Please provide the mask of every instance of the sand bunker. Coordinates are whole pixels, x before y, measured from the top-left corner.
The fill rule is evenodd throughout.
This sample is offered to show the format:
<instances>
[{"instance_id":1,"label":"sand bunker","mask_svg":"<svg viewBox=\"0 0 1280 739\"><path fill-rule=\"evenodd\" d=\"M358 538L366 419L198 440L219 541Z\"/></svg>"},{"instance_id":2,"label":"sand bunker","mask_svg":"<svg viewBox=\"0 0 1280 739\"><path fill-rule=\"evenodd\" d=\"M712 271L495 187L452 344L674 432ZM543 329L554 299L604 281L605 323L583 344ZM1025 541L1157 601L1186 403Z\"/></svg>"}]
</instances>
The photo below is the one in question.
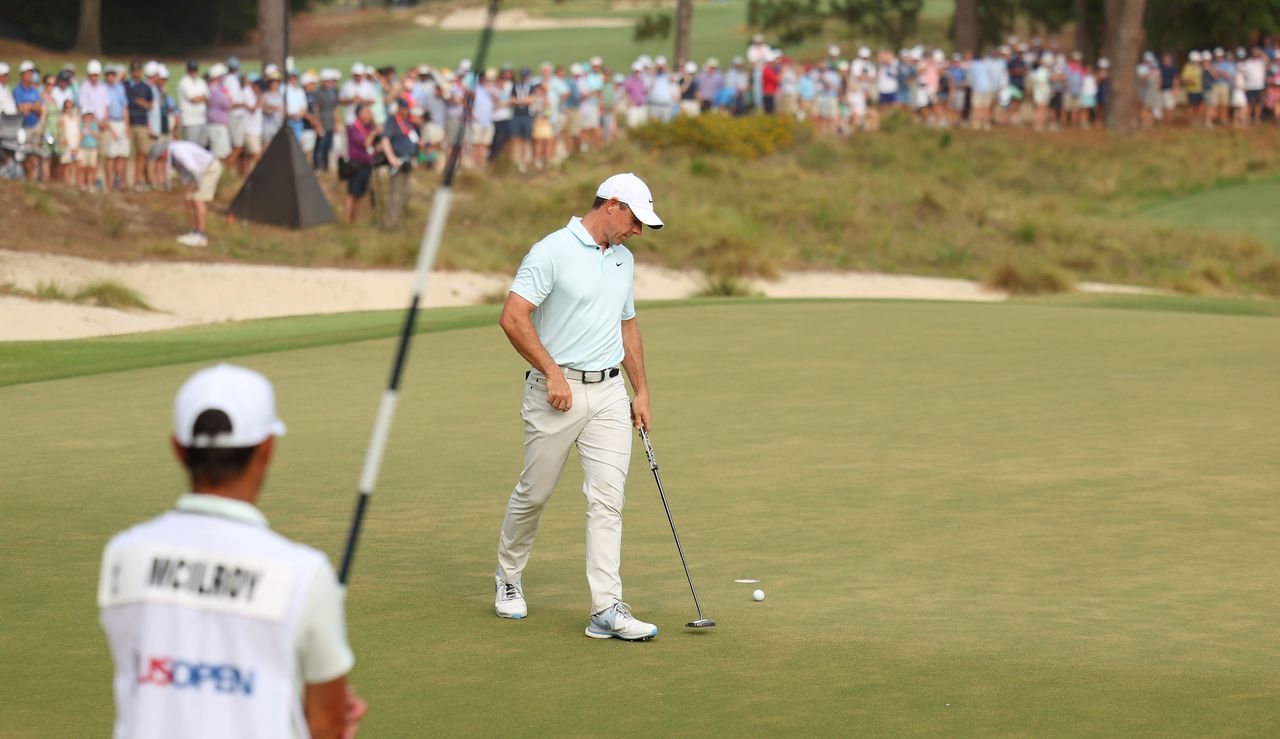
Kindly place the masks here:
<instances>
[{"instance_id":1,"label":"sand bunker","mask_svg":"<svg viewBox=\"0 0 1280 739\"><path fill-rule=\"evenodd\" d=\"M552 18L532 15L521 9L514 9L499 12L496 24L496 31L547 30L582 28L629 27L634 24L634 19L626 18ZM414 20L419 25L446 30L471 31L483 29L487 15L486 11L480 8L456 9L442 18L424 14L417 15Z\"/></svg>"}]
</instances>

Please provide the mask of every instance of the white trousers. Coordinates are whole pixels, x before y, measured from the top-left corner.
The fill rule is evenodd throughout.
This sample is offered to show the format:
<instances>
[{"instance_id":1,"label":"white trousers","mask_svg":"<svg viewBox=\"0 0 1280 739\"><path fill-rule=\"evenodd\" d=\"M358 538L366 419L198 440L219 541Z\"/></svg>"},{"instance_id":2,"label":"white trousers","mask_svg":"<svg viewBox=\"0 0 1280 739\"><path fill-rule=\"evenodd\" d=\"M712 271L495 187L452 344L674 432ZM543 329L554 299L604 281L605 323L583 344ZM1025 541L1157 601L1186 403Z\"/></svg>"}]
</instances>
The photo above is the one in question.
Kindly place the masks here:
<instances>
[{"instance_id":1,"label":"white trousers","mask_svg":"<svg viewBox=\"0 0 1280 739\"><path fill-rule=\"evenodd\" d=\"M593 615L622 600L620 569L624 489L631 451L630 403L622 375L597 383L587 384L569 379L574 402L568 413L557 410L547 402L545 377L535 369L526 380L521 415L525 424L524 467L509 499L498 547L498 574L505 582L518 583L530 555L543 508L553 493L571 448L576 445L584 473L583 492L587 500L586 551L586 574L592 597Z\"/></svg>"}]
</instances>

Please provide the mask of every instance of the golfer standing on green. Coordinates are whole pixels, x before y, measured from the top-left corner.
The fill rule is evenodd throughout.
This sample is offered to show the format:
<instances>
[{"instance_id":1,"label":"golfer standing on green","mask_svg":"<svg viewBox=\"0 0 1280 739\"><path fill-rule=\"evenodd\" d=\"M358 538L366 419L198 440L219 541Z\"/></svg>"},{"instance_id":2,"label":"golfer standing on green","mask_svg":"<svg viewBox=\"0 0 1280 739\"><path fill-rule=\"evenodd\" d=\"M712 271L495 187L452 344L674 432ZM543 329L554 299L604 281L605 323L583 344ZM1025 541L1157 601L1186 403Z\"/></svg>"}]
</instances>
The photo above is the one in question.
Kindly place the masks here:
<instances>
[{"instance_id":1,"label":"golfer standing on green","mask_svg":"<svg viewBox=\"0 0 1280 739\"><path fill-rule=\"evenodd\" d=\"M632 295L634 259L622 242L648 228L662 228L648 186L632 173L611 176L598 189L591 211L535 244L521 264L505 302L500 324L517 351L529 362L521 414L525 424L524 467L508 503L499 543L495 606L498 616L518 619L528 615L520 578L529 558L542 510L553 492L571 448L576 445L584 471L584 492L587 502L586 572L592 600L587 637L644 640L657 636L658 628L634 618L622 598L620 571L624 488L631 452L631 426L649 428L649 401L642 346ZM636 396L630 402L618 365L625 370Z\"/></svg>"}]
</instances>

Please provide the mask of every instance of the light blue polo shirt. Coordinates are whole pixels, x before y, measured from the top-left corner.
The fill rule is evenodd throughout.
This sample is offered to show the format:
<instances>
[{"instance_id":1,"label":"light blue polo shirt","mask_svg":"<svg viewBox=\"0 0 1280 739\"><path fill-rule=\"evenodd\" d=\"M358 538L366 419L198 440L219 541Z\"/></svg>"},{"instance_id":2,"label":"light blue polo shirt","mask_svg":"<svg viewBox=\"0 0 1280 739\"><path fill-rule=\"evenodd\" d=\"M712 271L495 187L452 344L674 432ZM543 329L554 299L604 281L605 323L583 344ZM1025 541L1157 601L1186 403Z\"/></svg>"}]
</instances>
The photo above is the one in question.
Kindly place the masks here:
<instances>
[{"instance_id":1,"label":"light blue polo shirt","mask_svg":"<svg viewBox=\"0 0 1280 739\"><path fill-rule=\"evenodd\" d=\"M601 251L577 216L566 225L534 245L519 267L510 290L536 306L531 318L543 346L559 365L585 371L608 369L620 364L624 356L620 322L635 317L633 294L634 258L624 245L613 245Z\"/></svg>"}]
</instances>

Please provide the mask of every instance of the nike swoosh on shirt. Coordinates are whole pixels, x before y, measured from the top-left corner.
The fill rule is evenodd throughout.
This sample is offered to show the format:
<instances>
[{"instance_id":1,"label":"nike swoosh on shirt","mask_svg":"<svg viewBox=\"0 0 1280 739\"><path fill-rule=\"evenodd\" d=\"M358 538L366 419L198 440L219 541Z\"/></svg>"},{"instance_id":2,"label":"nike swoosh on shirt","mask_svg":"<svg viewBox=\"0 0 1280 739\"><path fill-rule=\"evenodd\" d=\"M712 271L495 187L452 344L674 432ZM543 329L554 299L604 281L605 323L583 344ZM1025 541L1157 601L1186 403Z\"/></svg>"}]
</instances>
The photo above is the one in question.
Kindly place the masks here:
<instances>
[{"instance_id":1,"label":"nike swoosh on shirt","mask_svg":"<svg viewBox=\"0 0 1280 739\"><path fill-rule=\"evenodd\" d=\"M623 264L622 262L618 262L617 264L616 262L616 266L622 266Z\"/></svg>"}]
</instances>

